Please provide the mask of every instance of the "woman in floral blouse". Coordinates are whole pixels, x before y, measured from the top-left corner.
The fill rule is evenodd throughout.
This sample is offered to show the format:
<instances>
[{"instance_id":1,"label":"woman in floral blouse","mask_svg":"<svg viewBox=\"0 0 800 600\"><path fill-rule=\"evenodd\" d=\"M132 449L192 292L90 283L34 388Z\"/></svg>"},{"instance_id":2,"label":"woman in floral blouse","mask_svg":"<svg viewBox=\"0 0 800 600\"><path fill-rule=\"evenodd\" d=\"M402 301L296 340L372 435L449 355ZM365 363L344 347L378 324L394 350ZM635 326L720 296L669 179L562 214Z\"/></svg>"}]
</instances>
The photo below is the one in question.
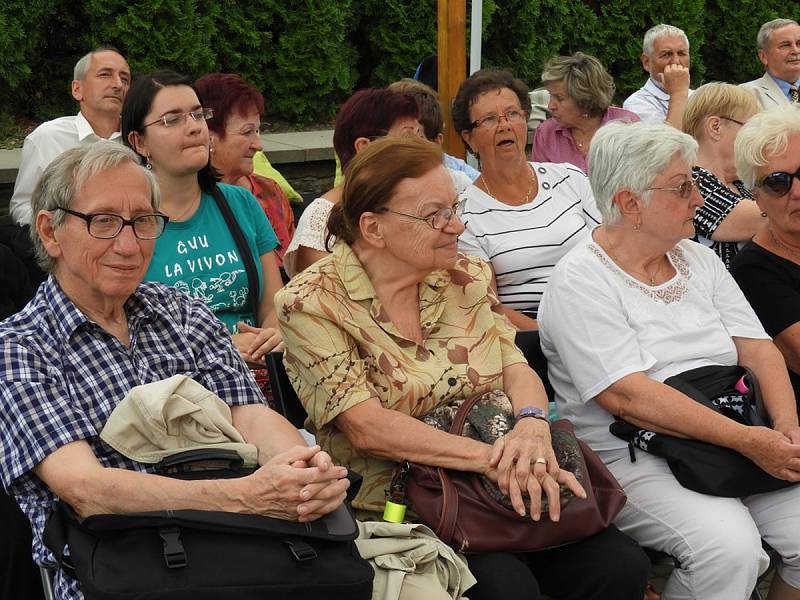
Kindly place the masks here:
<instances>
[{"instance_id":1,"label":"woman in floral blouse","mask_svg":"<svg viewBox=\"0 0 800 600\"><path fill-rule=\"evenodd\" d=\"M558 469L546 420L520 417L513 429L493 446L440 431L418 420L434 408L477 393L502 390L509 396L515 413L545 411L548 405L542 384L514 343L514 328L495 310L499 303L492 290L489 264L457 252L457 237L465 228L456 214L456 195L438 146L424 140L388 139L374 142L353 159L340 203L334 207L327 227L338 239L332 253L293 279L275 299L286 347L285 364L321 445L336 461L363 475L364 483L353 503L361 520L379 521L394 467L402 460L480 473L497 483L519 513L538 519L543 509L555 520L559 515L559 484L567 486L580 496L584 493L572 474ZM467 562L478 583L468 591L469 598L540 599L540 589L553 598L642 599L647 579L647 560L637 546L612 527L598 535L569 546L527 554L498 553L470 554ZM435 590L425 590L424 598L439 598Z\"/></svg>"}]
</instances>

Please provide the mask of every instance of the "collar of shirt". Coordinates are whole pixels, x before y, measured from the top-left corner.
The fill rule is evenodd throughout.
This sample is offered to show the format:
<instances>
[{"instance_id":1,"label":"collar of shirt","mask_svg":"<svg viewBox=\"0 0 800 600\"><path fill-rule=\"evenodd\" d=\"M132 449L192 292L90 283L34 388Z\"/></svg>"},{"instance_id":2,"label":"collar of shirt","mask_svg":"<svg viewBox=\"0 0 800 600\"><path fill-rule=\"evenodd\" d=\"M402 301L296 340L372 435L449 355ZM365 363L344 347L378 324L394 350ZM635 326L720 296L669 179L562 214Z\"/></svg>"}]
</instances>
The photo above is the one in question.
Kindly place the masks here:
<instances>
[{"instance_id":1,"label":"collar of shirt","mask_svg":"<svg viewBox=\"0 0 800 600\"><path fill-rule=\"evenodd\" d=\"M366 272L356 255L348 244L339 240L334 246L333 253L333 263L339 277L349 297L354 301L372 300L371 313L386 331L402 338L382 308L382 305ZM428 274L421 283L419 300L421 313L420 318L424 337L436 322L444 309L444 304L441 300L448 286L451 282L451 272L444 270L437 270Z\"/></svg>"},{"instance_id":2,"label":"collar of shirt","mask_svg":"<svg viewBox=\"0 0 800 600\"><path fill-rule=\"evenodd\" d=\"M54 320L60 330L63 340L69 340L78 328L85 324L91 322L63 291L54 275L50 274L45 284L44 295L48 305L53 314ZM147 299L142 294L134 293L125 304L125 309L130 321L133 316L139 318L146 318L153 314L153 308Z\"/></svg>"},{"instance_id":3,"label":"collar of shirt","mask_svg":"<svg viewBox=\"0 0 800 600\"><path fill-rule=\"evenodd\" d=\"M78 138L81 142L93 135L95 140L105 139L95 133L91 125L85 117L79 112L76 117L75 125L77 132ZM121 131L116 131L107 139L112 140L121 137Z\"/></svg>"},{"instance_id":4,"label":"collar of shirt","mask_svg":"<svg viewBox=\"0 0 800 600\"><path fill-rule=\"evenodd\" d=\"M772 79L786 97L791 100L790 91L791 86L796 86L800 85L800 80L793 83L791 83L773 76L771 73L767 73Z\"/></svg>"},{"instance_id":5,"label":"collar of shirt","mask_svg":"<svg viewBox=\"0 0 800 600\"><path fill-rule=\"evenodd\" d=\"M649 77L644 87L648 92L660 99L668 102L671 96L662 88L658 82L651 77Z\"/></svg>"}]
</instances>

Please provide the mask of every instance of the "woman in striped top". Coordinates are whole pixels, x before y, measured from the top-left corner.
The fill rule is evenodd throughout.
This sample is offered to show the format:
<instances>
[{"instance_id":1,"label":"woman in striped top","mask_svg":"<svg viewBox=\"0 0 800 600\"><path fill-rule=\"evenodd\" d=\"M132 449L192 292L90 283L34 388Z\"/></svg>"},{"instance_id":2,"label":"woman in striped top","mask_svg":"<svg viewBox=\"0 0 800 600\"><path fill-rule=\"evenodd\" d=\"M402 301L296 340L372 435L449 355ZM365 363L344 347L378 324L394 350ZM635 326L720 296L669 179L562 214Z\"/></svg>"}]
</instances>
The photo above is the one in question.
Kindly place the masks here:
<instances>
[{"instance_id":1,"label":"woman in striped top","mask_svg":"<svg viewBox=\"0 0 800 600\"><path fill-rule=\"evenodd\" d=\"M476 72L461 85L453 106L453 121L468 149L480 159L482 175L462 195L461 216L467 230L459 237L459 250L490 262L502 310L518 329L535 329L538 305L551 272L557 261L601 220L586 175L572 164L529 163L526 158L527 115L530 110L530 102L526 85L507 71L486 69Z\"/></svg>"}]
</instances>

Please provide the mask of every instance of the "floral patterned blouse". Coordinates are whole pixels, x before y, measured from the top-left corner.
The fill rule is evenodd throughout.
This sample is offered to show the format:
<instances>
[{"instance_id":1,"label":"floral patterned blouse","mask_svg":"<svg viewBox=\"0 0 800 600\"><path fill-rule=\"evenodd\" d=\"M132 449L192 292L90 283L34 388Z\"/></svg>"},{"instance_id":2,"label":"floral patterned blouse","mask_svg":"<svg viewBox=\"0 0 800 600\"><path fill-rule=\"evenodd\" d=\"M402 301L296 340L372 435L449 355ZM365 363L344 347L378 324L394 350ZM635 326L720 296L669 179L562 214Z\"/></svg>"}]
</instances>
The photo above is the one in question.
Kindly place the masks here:
<instances>
[{"instance_id":1,"label":"floral patterned blouse","mask_svg":"<svg viewBox=\"0 0 800 600\"><path fill-rule=\"evenodd\" d=\"M337 242L332 253L292 279L274 298L285 345L284 360L289 377L310 417L306 425L336 462L363 475L363 484L353 504L361 518L374 518L382 512L395 462L358 454L335 425L336 416L370 398L378 398L383 406L418 418L452 399L503 388L502 370L507 366L526 361L514 342L515 331L504 317L491 310L499 302L490 287L490 266L479 259L460 254L453 269L435 271L419 284L420 317L423 341L420 345L403 337L390 320L357 256L345 242Z\"/></svg>"}]
</instances>

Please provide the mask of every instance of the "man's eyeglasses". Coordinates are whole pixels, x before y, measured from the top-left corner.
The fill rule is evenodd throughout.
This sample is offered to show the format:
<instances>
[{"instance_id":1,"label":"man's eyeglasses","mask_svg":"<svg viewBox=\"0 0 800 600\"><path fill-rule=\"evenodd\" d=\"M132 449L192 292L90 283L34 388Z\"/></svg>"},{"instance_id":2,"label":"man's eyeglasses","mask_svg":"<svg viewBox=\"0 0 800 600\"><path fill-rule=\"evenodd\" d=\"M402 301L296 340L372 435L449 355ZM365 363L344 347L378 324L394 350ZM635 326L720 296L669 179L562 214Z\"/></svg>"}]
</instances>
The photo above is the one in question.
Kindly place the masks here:
<instances>
[{"instance_id":1,"label":"man's eyeglasses","mask_svg":"<svg viewBox=\"0 0 800 600\"><path fill-rule=\"evenodd\" d=\"M509 124L515 124L526 121L526 114L523 110L512 109L500 114L490 114L476 120L471 123L472 128L494 129L499 125L501 118L505 118Z\"/></svg>"},{"instance_id":2,"label":"man's eyeglasses","mask_svg":"<svg viewBox=\"0 0 800 600\"><path fill-rule=\"evenodd\" d=\"M785 195L790 191L794 178L800 179L800 167L795 173L781 172L774 172L764 177L761 181L756 183L756 187L761 187L770 195L777 198Z\"/></svg>"},{"instance_id":3,"label":"man's eyeglasses","mask_svg":"<svg viewBox=\"0 0 800 600\"><path fill-rule=\"evenodd\" d=\"M213 118L213 109L209 108L202 108L184 113L169 113L159 118L154 121L143 126L145 128L157 124L162 124L163 126L168 128L180 125L186 122L187 117L191 117L195 121L204 121Z\"/></svg>"},{"instance_id":4,"label":"man's eyeglasses","mask_svg":"<svg viewBox=\"0 0 800 600\"><path fill-rule=\"evenodd\" d=\"M55 208L86 221L88 233L93 237L100 239L112 239L118 236L125 226L130 226L137 238L144 240L152 240L161 236L169 219L166 215L154 213L141 215L129 220L119 215L108 213L87 214L61 207Z\"/></svg>"},{"instance_id":5,"label":"man's eyeglasses","mask_svg":"<svg viewBox=\"0 0 800 600\"><path fill-rule=\"evenodd\" d=\"M439 231L443 230L457 213L460 202L456 202L450 207L443 208L428 216L421 216L409 214L397 211L384 207L380 208L375 212L384 213L390 213L426 222L432 229Z\"/></svg>"},{"instance_id":6,"label":"man's eyeglasses","mask_svg":"<svg viewBox=\"0 0 800 600\"><path fill-rule=\"evenodd\" d=\"M677 193L682 199L688 199L696 185L696 181L693 179L687 179L676 187L654 187L646 188L645 191L652 190L672 191Z\"/></svg>"},{"instance_id":7,"label":"man's eyeglasses","mask_svg":"<svg viewBox=\"0 0 800 600\"><path fill-rule=\"evenodd\" d=\"M736 119L734 119L730 117L724 116L720 116L719 118L735 123L741 126L743 126L745 123Z\"/></svg>"}]
</instances>

